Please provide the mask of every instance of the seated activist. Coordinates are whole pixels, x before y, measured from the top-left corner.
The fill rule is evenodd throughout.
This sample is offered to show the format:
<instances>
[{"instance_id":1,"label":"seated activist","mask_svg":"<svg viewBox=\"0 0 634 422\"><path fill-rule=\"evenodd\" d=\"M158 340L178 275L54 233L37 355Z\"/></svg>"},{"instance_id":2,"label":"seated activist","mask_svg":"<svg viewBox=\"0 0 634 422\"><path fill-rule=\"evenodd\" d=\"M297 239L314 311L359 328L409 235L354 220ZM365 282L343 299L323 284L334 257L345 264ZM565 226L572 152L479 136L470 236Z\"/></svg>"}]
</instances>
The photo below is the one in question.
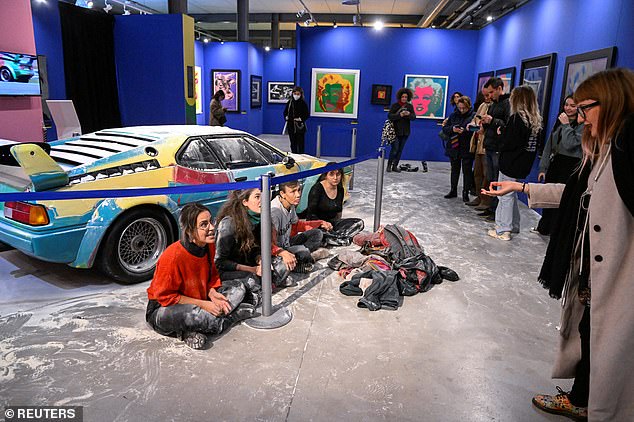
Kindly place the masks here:
<instances>
[{"instance_id":1,"label":"seated activist","mask_svg":"<svg viewBox=\"0 0 634 422\"><path fill-rule=\"evenodd\" d=\"M191 203L184 206L180 214L181 239L168 247L159 258L154 276L147 291L149 300L146 313L146 320L155 331L163 335L177 337L193 349L202 349L207 343L207 334L218 334L234 323L254 316L255 310L254 306L242 302L245 295L245 289L242 284L231 287L221 287L221 283L211 257L215 254L214 239L214 227L211 214L207 208L197 203Z\"/></svg>"},{"instance_id":2,"label":"seated activist","mask_svg":"<svg viewBox=\"0 0 634 422\"><path fill-rule=\"evenodd\" d=\"M343 202L344 198L343 175L343 169L334 170L322 174L310 190L306 215L308 220L323 220L329 222L333 227L333 230L324 232L324 244L336 246L342 245L346 246L350 244L353 236L362 231L364 227L364 223L362 219L356 218L342 218Z\"/></svg>"},{"instance_id":3,"label":"seated activist","mask_svg":"<svg viewBox=\"0 0 634 422\"><path fill-rule=\"evenodd\" d=\"M277 256L281 257L284 263L289 270L301 273L311 272L315 260L311 254L321 248L324 233L318 228L322 228L328 231L332 230L332 224L322 220L300 220L297 215L296 208L301 198L301 189L299 181L295 180L280 184L279 189L279 195L275 197L271 203L271 217L275 244L282 249L277 252Z\"/></svg>"},{"instance_id":4,"label":"seated activist","mask_svg":"<svg viewBox=\"0 0 634 422\"><path fill-rule=\"evenodd\" d=\"M216 241L215 263L223 284L231 285L233 280L240 280L247 282L246 288L259 299L253 303L256 304L260 301L257 293L261 284L261 259L260 236L261 190L256 188L231 192L228 200L221 209L217 218L218 222ZM272 282L279 287L288 287L285 282L289 271L278 273L274 270ZM271 255L274 255L282 250L272 243ZM292 285L291 279L288 285Z\"/></svg>"}]
</instances>

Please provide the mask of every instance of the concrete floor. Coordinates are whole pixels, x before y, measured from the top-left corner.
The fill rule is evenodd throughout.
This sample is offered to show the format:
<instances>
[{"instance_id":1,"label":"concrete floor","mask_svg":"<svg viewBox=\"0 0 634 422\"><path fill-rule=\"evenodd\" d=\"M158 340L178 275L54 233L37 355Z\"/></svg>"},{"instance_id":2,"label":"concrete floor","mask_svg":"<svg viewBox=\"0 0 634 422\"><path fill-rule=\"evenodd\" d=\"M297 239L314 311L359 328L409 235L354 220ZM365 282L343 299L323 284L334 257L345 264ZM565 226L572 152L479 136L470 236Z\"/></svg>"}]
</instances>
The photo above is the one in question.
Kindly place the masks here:
<instances>
[{"instance_id":1,"label":"concrete floor","mask_svg":"<svg viewBox=\"0 0 634 422\"><path fill-rule=\"evenodd\" d=\"M284 304L294 313L292 322L277 330L259 331L240 324L218 338L212 338L209 350L195 351L174 339L155 334L144 322L147 283L131 286L119 285L90 270L79 270L37 261L11 249L0 252L0 405L84 405L85 421L163 421L174 420L249 421L553 421L561 418L536 411L530 401L533 393L554 391L555 382L549 377L558 335L559 306L536 281L547 240L527 231L537 220L537 214L521 206L522 232L509 243L487 237L485 222L458 198L447 200L441 197L449 188L449 163L429 163L430 173L386 174L382 223L399 223L414 233L436 263L455 269L462 279L455 283L445 282L426 293L405 298L399 310L371 312L356 307L357 298L342 296L337 289L341 281L323 263L297 287L280 292L273 297L274 304ZM377 160L356 165L355 188L343 215L362 217L371 229ZM273 136L268 139L287 146L286 138ZM567 388L570 382L556 383Z\"/></svg>"}]
</instances>

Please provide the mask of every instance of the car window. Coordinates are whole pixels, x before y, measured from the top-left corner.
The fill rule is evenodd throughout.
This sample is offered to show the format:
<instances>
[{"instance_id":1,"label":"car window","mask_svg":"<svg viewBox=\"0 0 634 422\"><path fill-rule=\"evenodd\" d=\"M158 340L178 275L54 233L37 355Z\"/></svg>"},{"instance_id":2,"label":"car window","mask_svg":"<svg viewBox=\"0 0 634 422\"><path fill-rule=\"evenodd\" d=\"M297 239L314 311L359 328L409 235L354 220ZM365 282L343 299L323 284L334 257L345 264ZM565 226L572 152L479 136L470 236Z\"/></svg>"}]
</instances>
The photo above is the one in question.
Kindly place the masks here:
<instances>
[{"instance_id":1,"label":"car window","mask_svg":"<svg viewBox=\"0 0 634 422\"><path fill-rule=\"evenodd\" d=\"M244 137L235 137L208 138L208 141L214 151L218 156L223 164L230 169L234 169L269 165L272 162L263 155L253 141Z\"/></svg>"},{"instance_id":2,"label":"car window","mask_svg":"<svg viewBox=\"0 0 634 422\"><path fill-rule=\"evenodd\" d=\"M180 153L177 159L178 164L190 168L200 170L212 170L221 169L222 167L204 140L199 138L195 138L190 141Z\"/></svg>"},{"instance_id":3,"label":"car window","mask_svg":"<svg viewBox=\"0 0 634 422\"><path fill-rule=\"evenodd\" d=\"M248 138L252 145L265 157L268 162L273 164L281 162L283 157L273 149L267 146L257 139L252 138Z\"/></svg>"}]
</instances>

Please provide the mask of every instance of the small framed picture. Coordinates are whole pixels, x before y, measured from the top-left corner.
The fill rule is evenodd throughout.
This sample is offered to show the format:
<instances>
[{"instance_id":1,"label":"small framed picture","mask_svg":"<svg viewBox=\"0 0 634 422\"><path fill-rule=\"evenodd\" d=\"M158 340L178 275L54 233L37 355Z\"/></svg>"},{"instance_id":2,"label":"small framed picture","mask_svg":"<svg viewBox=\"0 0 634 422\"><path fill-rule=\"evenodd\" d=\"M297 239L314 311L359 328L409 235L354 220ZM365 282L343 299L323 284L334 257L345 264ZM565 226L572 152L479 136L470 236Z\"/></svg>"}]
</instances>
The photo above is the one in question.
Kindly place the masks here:
<instances>
[{"instance_id":1,"label":"small framed picture","mask_svg":"<svg viewBox=\"0 0 634 422\"><path fill-rule=\"evenodd\" d=\"M385 106L389 106L391 101L392 85L374 84L373 83L372 88L371 104L381 105Z\"/></svg>"},{"instance_id":2,"label":"small framed picture","mask_svg":"<svg viewBox=\"0 0 634 422\"><path fill-rule=\"evenodd\" d=\"M262 105L262 76L251 75L250 83L251 87L250 104L251 108L260 108Z\"/></svg>"}]
</instances>

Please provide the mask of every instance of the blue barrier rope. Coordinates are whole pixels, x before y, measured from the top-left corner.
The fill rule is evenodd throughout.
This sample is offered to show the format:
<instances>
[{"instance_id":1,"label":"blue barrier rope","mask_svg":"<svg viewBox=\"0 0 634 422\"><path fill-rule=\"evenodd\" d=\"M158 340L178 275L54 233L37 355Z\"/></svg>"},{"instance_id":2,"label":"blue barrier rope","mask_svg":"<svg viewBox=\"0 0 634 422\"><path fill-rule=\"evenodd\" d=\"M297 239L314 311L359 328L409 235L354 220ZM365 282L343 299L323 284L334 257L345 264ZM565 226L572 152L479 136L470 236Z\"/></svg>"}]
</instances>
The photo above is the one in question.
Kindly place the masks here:
<instances>
[{"instance_id":1,"label":"blue barrier rope","mask_svg":"<svg viewBox=\"0 0 634 422\"><path fill-rule=\"evenodd\" d=\"M163 187L159 188L131 188L111 190L98 190L51 192L22 192L0 193L0 202L14 201L57 200L82 199L107 198L132 197L163 195L184 194L251 189L260 187L260 180L237 182L217 184L209 184ZM324 173L378 157L378 152L364 156L314 169L282 176L278 176L271 179L271 184L278 184L311 176Z\"/></svg>"}]
</instances>

